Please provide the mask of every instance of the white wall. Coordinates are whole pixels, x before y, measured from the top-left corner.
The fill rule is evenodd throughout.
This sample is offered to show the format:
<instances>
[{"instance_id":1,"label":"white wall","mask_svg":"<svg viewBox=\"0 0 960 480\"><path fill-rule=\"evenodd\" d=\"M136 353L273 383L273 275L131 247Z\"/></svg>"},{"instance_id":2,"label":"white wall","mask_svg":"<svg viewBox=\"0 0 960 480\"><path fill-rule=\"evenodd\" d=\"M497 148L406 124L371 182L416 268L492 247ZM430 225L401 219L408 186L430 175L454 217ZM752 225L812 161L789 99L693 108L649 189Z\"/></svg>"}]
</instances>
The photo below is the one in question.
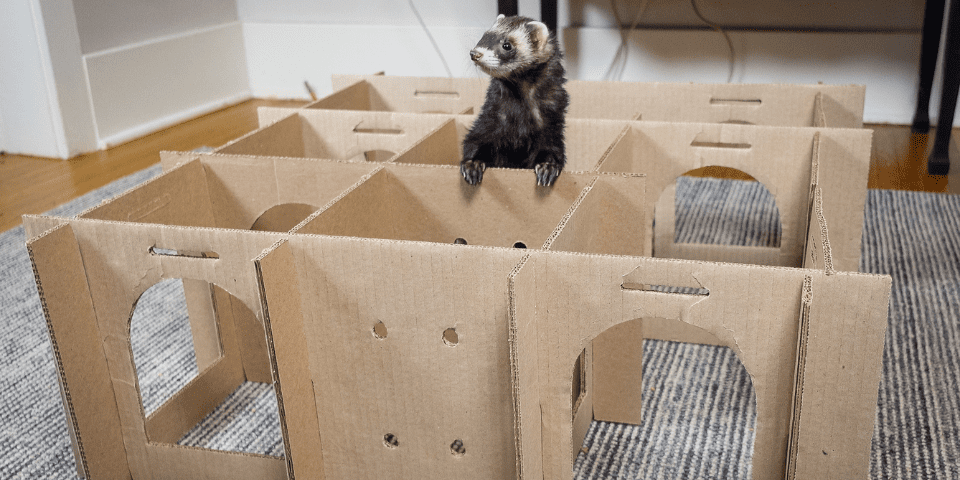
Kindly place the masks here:
<instances>
[{"instance_id":1,"label":"white wall","mask_svg":"<svg viewBox=\"0 0 960 480\"><path fill-rule=\"evenodd\" d=\"M250 97L242 34L234 0L165 0L3 0L0 9L0 150L22 154L64 158L118 144Z\"/></svg>"},{"instance_id":2,"label":"white wall","mask_svg":"<svg viewBox=\"0 0 960 480\"><path fill-rule=\"evenodd\" d=\"M63 129L55 96L52 73L46 41L46 35L40 13L38 0L6 0L0 7L0 150L12 153L25 153L43 156L60 157L66 155L63 137Z\"/></svg>"}]
</instances>

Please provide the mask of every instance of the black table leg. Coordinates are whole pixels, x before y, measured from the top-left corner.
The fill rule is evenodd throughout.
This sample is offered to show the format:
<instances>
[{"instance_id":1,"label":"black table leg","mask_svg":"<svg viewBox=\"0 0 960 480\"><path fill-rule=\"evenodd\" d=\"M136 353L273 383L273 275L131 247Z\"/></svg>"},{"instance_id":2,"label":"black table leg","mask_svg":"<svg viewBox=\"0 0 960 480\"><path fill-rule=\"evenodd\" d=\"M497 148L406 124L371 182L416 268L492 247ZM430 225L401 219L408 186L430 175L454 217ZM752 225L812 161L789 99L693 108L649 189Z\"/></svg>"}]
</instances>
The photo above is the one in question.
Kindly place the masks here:
<instances>
[{"instance_id":1,"label":"black table leg","mask_svg":"<svg viewBox=\"0 0 960 480\"><path fill-rule=\"evenodd\" d=\"M939 50L944 11L945 0L930 0L926 2L921 45L919 76L919 87L917 105L912 126L913 132L924 133L928 132L930 127L929 118L929 105L934 74Z\"/></svg>"},{"instance_id":2,"label":"black table leg","mask_svg":"<svg viewBox=\"0 0 960 480\"><path fill-rule=\"evenodd\" d=\"M498 0L498 13L508 16L514 16L518 14L518 0Z\"/></svg>"},{"instance_id":3,"label":"black table leg","mask_svg":"<svg viewBox=\"0 0 960 480\"><path fill-rule=\"evenodd\" d=\"M932 153L928 160L928 173L932 175L947 175L950 167L949 154L949 149L958 95L960 91L960 2L951 1L947 23L946 37L943 55L943 86L937 126Z\"/></svg>"},{"instance_id":4,"label":"black table leg","mask_svg":"<svg viewBox=\"0 0 960 480\"><path fill-rule=\"evenodd\" d=\"M554 32L556 36L560 34L557 31L557 0L541 0L540 4L541 6L541 20L548 28L550 32Z\"/></svg>"}]
</instances>

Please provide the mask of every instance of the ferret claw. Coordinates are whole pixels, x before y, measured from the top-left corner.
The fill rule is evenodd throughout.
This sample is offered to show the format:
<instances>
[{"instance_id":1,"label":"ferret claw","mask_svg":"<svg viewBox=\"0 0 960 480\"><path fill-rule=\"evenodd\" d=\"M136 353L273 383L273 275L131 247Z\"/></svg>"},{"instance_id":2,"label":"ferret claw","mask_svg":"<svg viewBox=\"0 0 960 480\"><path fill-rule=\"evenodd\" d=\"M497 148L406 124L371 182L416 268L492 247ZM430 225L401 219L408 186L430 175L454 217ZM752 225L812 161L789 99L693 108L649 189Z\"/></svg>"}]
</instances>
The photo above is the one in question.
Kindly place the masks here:
<instances>
[{"instance_id":1,"label":"ferret claw","mask_svg":"<svg viewBox=\"0 0 960 480\"><path fill-rule=\"evenodd\" d=\"M544 186L548 187L552 186L560 174L561 170L555 163L539 163L534 168L538 186Z\"/></svg>"},{"instance_id":2,"label":"ferret claw","mask_svg":"<svg viewBox=\"0 0 960 480\"><path fill-rule=\"evenodd\" d=\"M482 181L483 173L486 167L485 163L473 160L466 160L461 162L461 174L466 182L471 185L477 185Z\"/></svg>"}]
</instances>

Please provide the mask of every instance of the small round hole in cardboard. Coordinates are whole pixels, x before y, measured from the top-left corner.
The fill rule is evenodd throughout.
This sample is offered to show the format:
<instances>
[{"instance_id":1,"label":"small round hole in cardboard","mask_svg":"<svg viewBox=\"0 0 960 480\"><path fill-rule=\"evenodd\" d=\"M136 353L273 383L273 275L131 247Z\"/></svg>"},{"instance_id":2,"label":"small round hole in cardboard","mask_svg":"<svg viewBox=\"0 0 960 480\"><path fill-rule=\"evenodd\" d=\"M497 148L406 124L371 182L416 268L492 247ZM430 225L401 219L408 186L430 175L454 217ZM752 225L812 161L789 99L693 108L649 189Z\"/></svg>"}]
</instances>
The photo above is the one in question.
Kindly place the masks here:
<instances>
[{"instance_id":1,"label":"small round hole in cardboard","mask_svg":"<svg viewBox=\"0 0 960 480\"><path fill-rule=\"evenodd\" d=\"M457 237L454 241L453 243L455 244L462 245L466 245L468 244L466 240L460 237Z\"/></svg>"},{"instance_id":2,"label":"small round hole in cardboard","mask_svg":"<svg viewBox=\"0 0 960 480\"><path fill-rule=\"evenodd\" d=\"M397 436L391 433L384 434L383 441L384 445L388 448L396 448L399 446L399 442Z\"/></svg>"},{"instance_id":3,"label":"small round hole in cardboard","mask_svg":"<svg viewBox=\"0 0 960 480\"><path fill-rule=\"evenodd\" d=\"M525 243L521 241L518 241L514 243L513 248L526 249L527 247Z\"/></svg>"},{"instance_id":4,"label":"small round hole in cardboard","mask_svg":"<svg viewBox=\"0 0 960 480\"><path fill-rule=\"evenodd\" d=\"M373 334L376 338L381 339L385 339L387 336L387 329L385 325L381 320L378 323L374 325L373 330Z\"/></svg>"},{"instance_id":5,"label":"small round hole in cardboard","mask_svg":"<svg viewBox=\"0 0 960 480\"><path fill-rule=\"evenodd\" d=\"M464 456L466 452L463 443L462 439L457 439L450 445L451 453L455 456L459 457Z\"/></svg>"},{"instance_id":6,"label":"small round hole in cardboard","mask_svg":"<svg viewBox=\"0 0 960 480\"><path fill-rule=\"evenodd\" d=\"M447 328L443 333L443 340L445 344L452 347L458 345L459 341L459 336L454 328Z\"/></svg>"}]
</instances>

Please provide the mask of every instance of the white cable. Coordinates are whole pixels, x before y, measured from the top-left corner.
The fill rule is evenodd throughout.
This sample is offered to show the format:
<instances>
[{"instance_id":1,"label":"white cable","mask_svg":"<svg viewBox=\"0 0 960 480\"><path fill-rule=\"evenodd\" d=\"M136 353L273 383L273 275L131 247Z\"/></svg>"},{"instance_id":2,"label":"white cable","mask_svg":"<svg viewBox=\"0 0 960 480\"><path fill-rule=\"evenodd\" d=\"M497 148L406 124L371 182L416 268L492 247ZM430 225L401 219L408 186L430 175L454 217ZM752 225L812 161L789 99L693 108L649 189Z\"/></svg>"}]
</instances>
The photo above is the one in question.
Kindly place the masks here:
<instances>
[{"instance_id":1,"label":"white cable","mask_svg":"<svg viewBox=\"0 0 960 480\"><path fill-rule=\"evenodd\" d=\"M629 57L629 35L636 29L647 6L648 0L643 0L637 11L633 22L627 31L622 28L623 23L620 17L616 4L616 0L611 0L611 8L618 26L620 28L621 40L620 44L614 57L603 78L607 80L621 80ZM614 66L618 63L620 64L618 73L615 76L613 72Z\"/></svg>"},{"instance_id":2,"label":"white cable","mask_svg":"<svg viewBox=\"0 0 960 480\"><path fill-rule=\"evenodd\" d=\"M736 55L732 41L729 35L721 26L706 19L701 13L697 5L696 0L691 0L691 5L697 17L707 25L723 35L729 49L729 70L727 83L731 83L733 79Z\"/></svg>"},{"instance_id":3,"label":"white cable","mask_svg":"<svg viewBox=\"0 0 960 480\"><path fill-rule=\"evenodd\" d=\"M440 59L447 73L448 77L453 77L452 73L437 43L434 39L414 3L413 0L407 0L413 12L429 39Z\"/></svg>"}]
</instances>

